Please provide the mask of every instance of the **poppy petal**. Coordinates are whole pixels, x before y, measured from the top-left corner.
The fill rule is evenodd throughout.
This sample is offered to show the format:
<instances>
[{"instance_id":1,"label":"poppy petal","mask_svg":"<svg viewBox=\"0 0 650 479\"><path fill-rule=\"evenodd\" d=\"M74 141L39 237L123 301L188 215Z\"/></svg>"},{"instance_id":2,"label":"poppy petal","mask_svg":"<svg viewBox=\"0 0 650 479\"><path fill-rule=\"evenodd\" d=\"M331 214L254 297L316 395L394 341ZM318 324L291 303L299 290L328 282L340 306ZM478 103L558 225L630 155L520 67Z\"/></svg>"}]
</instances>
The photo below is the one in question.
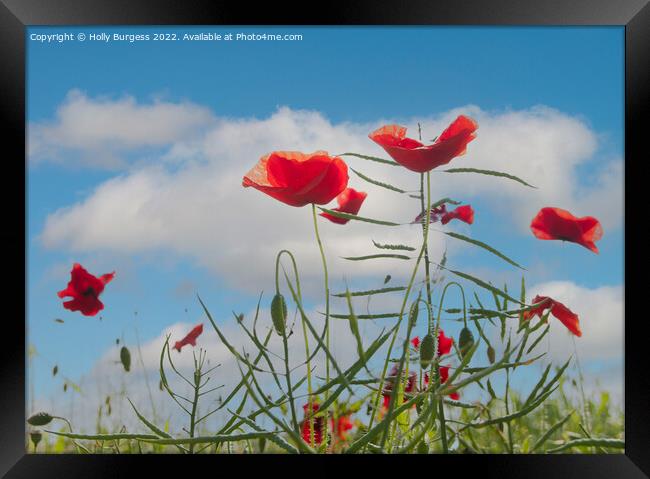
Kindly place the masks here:
<instances>
[{"instance_id":1,"label":"poppy petal","mask_svg":"<svg viewBox=\"0 0 650 479\"><path fill-rule=\"evenodd\" d=\"M474 211L471 205L464 205L456 208L454 210L444 214L441 219L441 224L445 225L454 219L458 219L468 224L473 224L474 216Z\"/></svg>"},{"instance_id":2,"label":"poppy petal","mask_svg":"<svg viewBox=\"0 0 650 479\"><path fill-rule=\"evenodd\" d=\"M562 240L576 243L585 247L595 253L598 253L598 249L594 243L602 238L603 232L602 227L597 219L590 216L579 218L576 217L566 210L560 208L550 207L543 207L531 221L531 230L535 237L542 240Z\"/></svg>"},{"instance_id":3,"label":"poppy petal","mask_svg":"<svg viewBox=\"0 0 650 479\"><path fill-rule=\"evenodd\" d=\"M422 173L448 163L454 158L464 154L468 143L476 137L475 132L478 127L475 121L468 117L461 115L454 120L443 132L432 145L425 146L418 141L406 137L406 128L398 125L386 125L370 133L369 137L380 146L398 163L410 170Z\"/></svg>"},{"instance_id":4,"label":"poppy petal","mask_svg":"<svg viewBox=\"0 0 650 479\"><path fill-rule=\"evenodd\" d=\"M337 196L337 200L339 207L333 210L337 211L356 215L359 211L363 202L367 196L367 193L357 191L352 188L347 188ZM343 218L337 217L329 213L324 212L319 215L333 222L339 224L345 224L350 220Z\"/></svg>"}]
</instances>

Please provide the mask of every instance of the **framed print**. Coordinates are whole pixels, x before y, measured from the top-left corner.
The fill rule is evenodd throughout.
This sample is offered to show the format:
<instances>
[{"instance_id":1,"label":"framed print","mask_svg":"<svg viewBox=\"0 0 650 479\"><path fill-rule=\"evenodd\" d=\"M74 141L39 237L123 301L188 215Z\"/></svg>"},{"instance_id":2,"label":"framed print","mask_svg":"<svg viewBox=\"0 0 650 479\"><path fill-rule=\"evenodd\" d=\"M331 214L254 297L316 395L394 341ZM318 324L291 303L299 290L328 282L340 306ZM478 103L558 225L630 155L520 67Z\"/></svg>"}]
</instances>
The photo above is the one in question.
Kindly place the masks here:
<instances>
[{"instance_id":1,"label":"framed print","mask_svg":"<svg viewBox=\"0 0 650 479\"><path fill-rule=\"evenodd\" d=\"M326 4L316 16L300 10L198 1L186 6L172 2L26 1L3 0L0 11L3 76L1 92L6 158L4 252L8 259L5 334L1 363L0 471L7 477L124 477L142 466L153 473L186 474L200 467L243 465L303 474L316 468L397 466L413 473L427 470L495 477L649 477L648 380L643 367L646 338L643 328L644 240L642 129L647 122L650 7L642 0L620 2L463 2L452 7L438 2Z\"/></svg>"}]
</instances>

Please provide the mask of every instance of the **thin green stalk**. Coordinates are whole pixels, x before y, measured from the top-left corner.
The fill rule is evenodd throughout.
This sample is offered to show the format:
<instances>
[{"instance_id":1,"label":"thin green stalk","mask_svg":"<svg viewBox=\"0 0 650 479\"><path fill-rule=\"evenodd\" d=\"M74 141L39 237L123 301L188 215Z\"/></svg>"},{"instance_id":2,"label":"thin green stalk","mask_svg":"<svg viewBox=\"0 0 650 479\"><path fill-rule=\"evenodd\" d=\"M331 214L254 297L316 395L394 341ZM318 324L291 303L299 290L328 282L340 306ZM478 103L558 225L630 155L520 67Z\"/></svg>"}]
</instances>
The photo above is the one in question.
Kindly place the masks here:
<instances>
[{"instance_id":1,"label":"thin green stalk","mask_svg":"<svg viewBox=\"0 0 650 479\"><path fill-rule=\"evenodd\" d=\"M313 407L313 393L311 360L307 330L304 318L301 314L301 320L303 332L303 337L305 345L307 376L308 402L309 411L311 412ZM295 258L291 252L287 250L281 250L276 257L276 269L275 274L276 292L279 292L279 274L280 258L283 253L288 255L292 262L296 284L296 291L298 300L302 303L301 289L299 276ZM314 417L310 413L309 425L310 423L310 444L313 448L315 442ZM287 375L288 377L291 371L287 371ZM288 390L292 390L290 386Z\"/></svg>"},{"instance_id":2,"label":"thin green stalk","mask_svg":"<svg viewBox=\"0 0 650 479\"><path fill-rule=\"evenodd\" d=\"M330 300L329 283L327 263L322 242L319 234L316 209L316 205L312 203L312 212L315 235L318 245L323 265L325 296L325 318L326 338L325 343L328 350L330 349L330 337L329 320ZM323 438L324 448L327 448L329 425L329 407L327 407L325 411L325 433ZM326 382L330 383L330 363L329 358L326 358ZM325 393L325 400L329 399L329 389ZM310 420L310 428L313 430L311 426L314 422ZM310 440L312 435L310 431ZM310 409L310 416L312 412Z\"/></svg>"},{"instance_id":3,"label":"thin green stalk","mask_svg":"<svg viewBox=\"0 0 650 479\"><path fill-rule=\"evenodd\" d=\"M292 417L292 421L294 429L299 434L299 429L297 419L295 405L292 388L291 381L291 377L289 365L288 350L288 341L286 329L283 334L284 358L284 362L286 374L287 392Z\"/></svg>"},{"instance_id":4,"label":"thin green stalk","mask_svg":"<svg viewBox=\"0 0 650 479\"><path fill-rule=\"evenodd\" d=\"M463 300L463 314L464 326L467 327L466 301L463 288L458 282L450 282L445 285L441 295L435 327L433 332L434 340L434 359L431 366L431 383L438 390L440 386L440 380L438 364L439 360L438 349L439 351L438 340L440 325L441 315L443 308L444 301L447 290L450 286L455 285L460 289ZM441 442L444 454L448 453L448 445L446 429L446 421L444 411L444 398L440 397L439 402L438 415L438 419L440 423L440 428ZM450 377L448 381L453 380Z\"/></svg>"},{"instance_id":5,"label":"thin green stalk","mask_svg":"<svg viewBox=\"0 0 650 479\"><path fill-rule=\"evenodd\" d=\"M403 320L404 314L410 293L427 243L430 218L431 203L430 198L430 173L427 171L427 201L426 226L422 245L407 287L402 304L398 321L387 353L382 372L379 389L376 398L368 428L370 430L374 421L382 393L382 386L384 382L393 347L399 331L399 326ZM397 387L393 387L387 415L389 417L393 410L397 391L402 388ZM399 384L400 375L403 368L404 355L402 357L395 384ZM389 425L387 421L382 438L382 444L386 439L386 433Z\"/></svg>"},{"instance_id":6,"label":"thin green stalk","mask_svg":"<svg viewBox=\"0 0 650 479\"><path fill-rule=\"evenodd\" d=\"M199 363L197 363L196 356L194 356L194 363L195 367L194 378L194 395L192 403L192 408L190 416L190 427L189 434L190 438L193 438L196 424L196 416L198 404L201 375ZM189 453L192 454L194 453L194 443L190 443L189 449Z\"/></svg>"}]
</instances>

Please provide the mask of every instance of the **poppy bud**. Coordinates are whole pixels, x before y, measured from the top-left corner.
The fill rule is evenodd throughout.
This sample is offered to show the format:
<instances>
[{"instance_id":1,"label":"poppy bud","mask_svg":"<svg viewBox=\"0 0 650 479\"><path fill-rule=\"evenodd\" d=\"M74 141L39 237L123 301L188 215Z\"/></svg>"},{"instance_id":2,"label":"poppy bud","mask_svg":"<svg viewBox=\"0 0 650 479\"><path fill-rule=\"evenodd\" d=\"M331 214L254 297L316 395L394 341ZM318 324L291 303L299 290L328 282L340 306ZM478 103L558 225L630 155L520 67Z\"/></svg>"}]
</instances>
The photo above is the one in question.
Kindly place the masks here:
<instances>
[{"instance_id":1,"label":"poppy bud","mask_svg":"<svg viewBox=\"0 0 650 479\"><path fill-rule=\"evenodd\" d=\"M417 301L412 304L412 305L410 309L409 316L409 323L411 328L415 327L416 325L419 312L419 306L418 301Z\"/></svg>"},{"instance_id":2,"label":"poppy bud","mask_svg":"<svg viewBox=\"0 0 650 479\"><path fill-rule=\"evenodd\" d=\"M277 333L282 336L284 336L286 328L287 308L285 300L283 296L278 292L274 297L272 301L271 308L271 313L272 321Z\"/></svg>"},{"instance_id":3,"label":"poppy bud","mask_svg":"<svg viewBox=\"0 0 650 479\"><path fill-rule=\"evenodd\" d=\"M33 415L27 419L28 423L33 426L44 426L48 424L52 421L53 417L49 414L45 412L40 412Z\"/></svg>"},{"instance_id":4,"label":"poppy bud","mask_svg":"<svg viewBox=\"0 0 650 479\"><path fill-rule=\"evenodd\" d=\"M496 355L494 348L491 346L489 346L487 352L488 359L491 365L492 364L495 362L495 353Z\"/></svg>"},{"instance_id":5,"label":"poppy bud","mask_svg":"<svg viewBox=\"0 0 650 479\"><path fill-rule=\"evenodd\" d=\"M30 435L31 440L34 445L34 449L36 450L36 448L39 442L41 441L42 437L42 433L39 431L33 431L35 432L31 432Z\"/></svg>"},{"instance_id":6,"label":"poppy bud","mask_svg":"<svg viewBox=\"0 0 650 479\"><path fill-rule=\"evenodd\" d=\"M260 437L258 441L259 452L262 453L264 452L266 444L266 438L264 437Z\"/></svg>"},{"instance_id":7,"label":"poppy bud","mask_svg":"<svg viewBox=\"0 0 650 479\"><path fill-rule=\"evenodd\" d=\"M474 343L474 338L472 333L470 329L465 327L460 331L459 342L459 349L461 360L472 347Z\"/></svg>"},{"instance_id":8,"label":"poppy bud","mask_svg":"<svg viewBox=\"0 0 650 479\"><path fill-rule=\"evenodd\" d=\"M131 360L131 356L129 350L124 346L123 346L120 351L120 359L123 366L126 372L130 371Z\"/></svg>"},{"instance_id":9,"label":"poppy bud","mask_svg":"<svg viewBox=\"0 0 650 479\"><path fill-rule=\"evenodd\" d=\"M433 358L435 349L434 338L432 334L428 333L423 339L420 345L420 359L422 368L427 368L430 364Z\"/></svg>"}]
</instances>

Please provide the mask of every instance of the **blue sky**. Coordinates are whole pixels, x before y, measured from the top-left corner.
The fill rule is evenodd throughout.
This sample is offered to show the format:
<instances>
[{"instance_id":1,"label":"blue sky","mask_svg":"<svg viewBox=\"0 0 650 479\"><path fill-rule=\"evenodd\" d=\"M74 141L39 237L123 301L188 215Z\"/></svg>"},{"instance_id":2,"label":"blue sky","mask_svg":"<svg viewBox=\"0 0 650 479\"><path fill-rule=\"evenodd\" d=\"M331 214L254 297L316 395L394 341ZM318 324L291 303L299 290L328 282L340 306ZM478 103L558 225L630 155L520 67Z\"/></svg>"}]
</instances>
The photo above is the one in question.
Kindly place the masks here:
<instances>
[{"instance_id":1,"label":"blue sky","mask_svg":"<svg viewBox=\"0 0 650 479\"><path fill-rule=\"evenodd\" d=\"M397 27L385 28L263 27L65 28L33 27L27 32L27 120L30 130L28 184L28 339L41 354L34 362L33 379L37 397L60 392L61 378L49 375L54 363L74 382L88 373L121 336L132 346L136 324L143 344L154 340L171 324L199 322L200 312L193 293L199 292L220 319L230 321L230 310L250 312L261 289L272 290L271 276L232 278L238 271L217 254L204 260L207 239L189 239L205 226L172 216L188 228L183 235L169 233L167 222L159 239L153 231L128 232L128 217L111 233L110 216L95 209L105 193L121 197L153 183L162 196L193 191L190 179L218 170L223 143L250 156L229 158L227 170L243 175L265 151L257 151L255 142L237 134L238 124L252 135L261 135L260 145L275 145L265 131L286 131L285 124L316 138L332 138L320 148L339 154L338 145L361 145L369 155L382 153L359 133L386 121L428 125L426 138L433 138L457 108L479 117L477 153L483 132L495 131L495 142L485 157L539 185L541 199L520 212L520 192L492 190L483 178L451 192L475 206L477 221L470 227L461 225L451 229L485 241L526 265L528 285L569 282L581 292L623 286L622 179L624 115L624 30L619 27L508 27ZM573 244L537 241L527 230L524 214L552 202L583 215L601 215L605 230L598 256ZM86 42L42 43L29 40L30 33L70 33L240 32L303 34L303 41L269 42ZM64 310L55 292L65 287L74 261L80 261L97 275L117 269L116 279L106 288L101 321ZM483 252L465 248L450 252L450 264L516 285L520 274ZM157 125L107 133L113 126L95 124L82 113L103 111L118 124L125 111L138 115L151 106ZM246 190L246 198L270 212L309 220L309 211L289 211L258 192ZM585 353L587 365L621 364L622 343L613 358ZM215 245L237 233L237 225L214 223ZM296 149L311 142L280 135L276 149ZM540 171L521 165L528 154L539 156ZM307 225L296 230L296 241L312 244ZM324 224L324 234L333 240L347 231ZM146 137L153 131L173 131L174 138ZM507 157L511 141L523 143L516 156ZM214 206L216 215L234 206L223 200ZM552 174L572 174L566 188ZM371 284L367 277L345 278L362 285ZM583 331L588 329L590 311L584 311ZM527 125L508 135L510 124ZM148 192L147 208L159 197ZM473 161L471 144L463 163ZM272 253L259 260L272 264ZM151 234L151 248L141 238ZM526 151L526 134L532 139ZM355 177L356 187L366 187Z\"/></svg>"}]
</instances>

